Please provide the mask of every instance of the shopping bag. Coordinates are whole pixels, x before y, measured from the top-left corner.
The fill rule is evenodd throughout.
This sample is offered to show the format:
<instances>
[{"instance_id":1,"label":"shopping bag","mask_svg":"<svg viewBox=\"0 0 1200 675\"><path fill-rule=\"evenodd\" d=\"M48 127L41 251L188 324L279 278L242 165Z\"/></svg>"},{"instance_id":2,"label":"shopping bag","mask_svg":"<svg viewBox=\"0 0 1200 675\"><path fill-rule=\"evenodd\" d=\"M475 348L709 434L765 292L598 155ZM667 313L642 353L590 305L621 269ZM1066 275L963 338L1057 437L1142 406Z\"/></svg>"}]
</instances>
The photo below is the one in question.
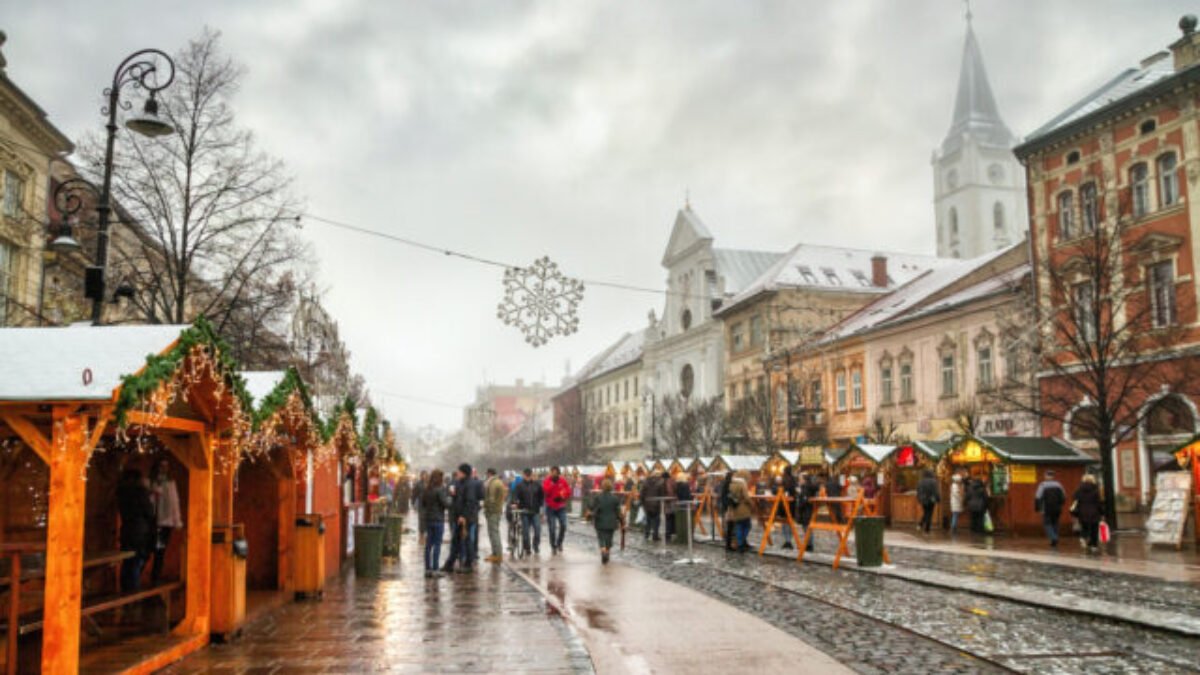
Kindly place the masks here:
<instances>
[{"instance_id":1,"label":"shopping bag","mask_svg":"<svg viewBox=\"0 0 1200 675\"><path fill-rule=\"evenodd\" d=\"M1111 535L1110 528L1106 521L1102 520L1099 525L1099 543L1109 543Z\"/></svg>"},{"instance_id":2,"label":"shopping bag","mask_svg":"<svg viewBox=\"0 0 1200 675\"><path fill-rule=\"evenodd\" d=\"M990 533L994 532L994 525L990 513L985 511L984 515L984 519L983 526L985 532Z\"/></svg>"}]
</instances>

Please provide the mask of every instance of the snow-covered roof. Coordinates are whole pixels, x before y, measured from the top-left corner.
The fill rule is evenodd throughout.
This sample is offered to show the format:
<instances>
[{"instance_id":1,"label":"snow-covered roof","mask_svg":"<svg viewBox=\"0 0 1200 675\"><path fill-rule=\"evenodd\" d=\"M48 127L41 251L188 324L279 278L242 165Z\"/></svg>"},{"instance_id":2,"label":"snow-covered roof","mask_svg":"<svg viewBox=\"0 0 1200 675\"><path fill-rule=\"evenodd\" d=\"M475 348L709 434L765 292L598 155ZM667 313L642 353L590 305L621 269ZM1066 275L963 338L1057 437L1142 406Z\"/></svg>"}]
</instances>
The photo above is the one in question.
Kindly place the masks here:
<instances>
[{"instance_id":1,"label":"snow-covered roof","mask_svg":"<svg viewBox=\"0 0 1200 675\"><path fill-rule=\"evenodd\" d=\"M724 279L724 291L726 296L739 294L782 258L786 254L775 252L714 248L713 253L716 270Z\"/></svg>"},{"instance_id":2,"label":"snow-covered roof","mask_svg":"<svg viewBox=\"0 0 1200 675\"><path fill-rule=\"evenodd\" d=\"M178 325L116 326L73 325L66 327L31 328L0 328L0 397L4 401L75 401L112 399L123 377L137 373L145 366L147 357L168 351L187 327Z\"/></svg>"},{"instance_id":3,"label":"snow-covered roof","mask_svg":"<svg viewBox=\"0 0 1200 675\"><path fill-rule=\"evenodd\" d=\"M589 475L587 476L601 475L606 472L606 466L596 465L580 465L576 467L580 475Z\"/></svg>"},{"instance_id":4,"label":"snow-covered roof","mask_svg":"<svg viewBox=\"0 0 1200 675\"><path fill-rule=\"evenodd\" d=\"M796 465L800 458L800 451L792 450L782 450L777 452L777 453L783 461L792 466Z\"/></svg>"},{"instance_id":5,"label":"snow-covered roof","mask_svg":"<svg viewBox=\"0 0 1200 675\"><path fill-rule=\"evenodd\" d=\"M910 312L937 293L945 289L969 274L999 258L1018 246L1025 246L1023 241L1007 247L972 259L946 259L937 266L926 271L890 293L872 302L833 327L826 334L823 341L827 342L881 327L889 322L908 317Z\"/></svg>"},{"instance_id":6,"label":"snow-covered roof","mask_svg":"<svg viewBox=\"0 0 1200 675\"><path fill-rule=\"evenodd\" d=\"M712 457L696 457L691 460L688 465L689 472L693 468L697 467L706 471L709 470L710 467L714 458Z\"/></svg>"},{"instance_id":7,"label":"snow-covered roof","mask_svg":"<svg viewBox=\"0 0 1200 675\"><path fill-rule=\"evenodd\" d=\"M950 264L950 260L931 256L818 245L799 244L781 256L723 306L721 311L725 311L761 293L788 288L804 288L820 290L839 290L869 293L883 293L904 284L931 269ZM879 254L887 258L888 287L879 287L872 284L872 258Z\"/></svg>"},{"instance_id":8,"label":"snow-covered roof","mask_svg":"<svg viewBox=\"0 0 1200 675\"><path fill-rule=\"evenodd\" d=\"M1074 123L1137 94L1148 87L1165 80L1175 75L1174 63L1168 52L1161 52L1143 61L1138 67L1126 69L1115 77L1094 90L1034 131L1027 138L1025 144L1034 143L1061 130Z\"/></svg>"},{"instance_id":9,"label":"snow-covered roof","mask_svg":"<svg viewBox=\"0 0 1200 675\"><path fill-rule=\"evenodd\" d=\"M717 455L731 471L759 471L768 458L766 455L756 455Z\"/></svg>"},{"instance_id":10,"label":"snow-covered roof","mask_svg":"<svg viewBox=\"0 0 1200 675\"><path fill-rule=\"evenodd\" d=\"M884 459L895 450L897 446L892 445L870 444L855 444L854 447L873 460L877 464Z\"/></svg>"},{"instance_id":11,"label":"snow-covered roof","mask_svg":"<svg viewBox=\"0 0 1200 675\"><path fill-rule=\"evenodd\" d=\"M251 396L256 407L259 407L263 399L273 391L284 379L286 371L243 371L241 375L245 383L246 389Z\"/></svg>"},{"instance_id":12,"label":"snow-covered roof","mask_svg":"<svg viewBox=\"0 0 1200 675\"><path fill-rule=\"evenodd\" d=\"M590 372L586 374L587 378L595 377L635 362L642 358L644 339L644 331L636 331L631 333L627 333L611 347L604 352L604 356L597 362Z\"/></svg>"}]
</instances>

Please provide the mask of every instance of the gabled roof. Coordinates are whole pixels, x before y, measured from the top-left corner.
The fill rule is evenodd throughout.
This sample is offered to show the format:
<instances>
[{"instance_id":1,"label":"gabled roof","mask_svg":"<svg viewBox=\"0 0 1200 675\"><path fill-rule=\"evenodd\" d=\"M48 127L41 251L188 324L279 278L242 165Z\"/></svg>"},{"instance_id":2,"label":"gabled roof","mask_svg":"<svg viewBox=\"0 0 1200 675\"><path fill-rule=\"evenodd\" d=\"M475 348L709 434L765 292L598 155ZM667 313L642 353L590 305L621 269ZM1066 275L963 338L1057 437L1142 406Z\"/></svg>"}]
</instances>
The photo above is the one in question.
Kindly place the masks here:
<instances>
[{"instance_id":1,"label":"gabled roof","mask_svg":"<svg viewBox=\"0 0 1200 675\"><path fill-rule=\"evenodd\" d=\"M1001 118L987 76L979 46L972 28L968 22L952 123L942 146L942 153L947 154L959 148L965 135L985 144L996 147L1009 148L1013 142L1013 136Z\"/></svg>"},{"instance_id":2,"label":"gabled roof","mask_svg":"<svg viewBox=\"0 0 1200 675\"><path fill-rule=\"evenodd\" d=\"M638 331L627 333L613 345L605 351L600 359L593 364L591 370L583 375L582 380L591 379L635 362L642 359L644 338L644 331Z\"/></svg>"},{"instance_id":3,"label":"gabled roof","mask_svg":"<svg viewBox=\"0 0 1200 675\"><path fill-rule=\"evenodd\" d=\"M2 401L83 401L112 399L123 383L122 377L136 374L146 366L148 355L160 355L168 352L188 327L179 325L97 326L79 324L66 327L36 328L0 328L0 397Z\"/></svg>"},{"instance_id":4,"label":"gabled roof","mask_svg":"<svg viewBox=\"0 0 1200 675\"><path fill-rule=\"evenodd\" d=\"M708 229L689 205L685 205L677 214L662 261L663 266L668 266L679 257L691 252L699 245L712 242L713 237Z\"/></svg>"},{"instance_id":5,"label":"gabled roof","mask_svg":"<svg viewBox=\"0 0 1200 675\"><path fill-rule=\"evenodd\" d=\"M886 457L896 450L897 446L893 445L871 444L865 443L861 444L856 443L851 446L851 450L857 450L878 464L883 461Z\"/></svg>"},{"instance_id":6,"label":"gabled roof","mask_svg":"<svg viewBox=\"0 0 1200 675\"><path fill-rule=\"evenodd\" d=\"M718 454L716 458L725 464L731 471L756 471L760 470L769 457L766 455L734 455Z\"/></svg>"},{"instance_id":7,"label":"gabled roof","mask_svg":"<svg viewBox=\"0 0 1200 675\"><path fill-rule=\"evenodd\" d=\"M715 248L713 254L717 273L724 279L724 291L726 297L739 293L754 282L768 269L782 258L785 254L777 252Z\"/></svg>"},{"instance_id":8,"label":"gabled roof","mask_svg":"<svg viewBox=\"0 0 1200 675\"><path fill-rule=\"evenodd\" d=\"M974 437L983 447L1005 460L1015 463L1047 463L1089 464L1097 462L1092 456L1057 437L986 436ZM973 437L960 437L954 444L955 448Z\"/></svg>"},{"instance_id":9,"label":"gabled roof","mask_svg":"<svg viewBox=\"0 0 1200 675\"><path fill-rule=\"evenodd\" d=\"M931 256L893 252L883 253L861 249L805 244L798 244L785 254L777 256L775 261L720 308L718 315L762 293L788 288L804 288L816 290L873 293L884 293L910 281L928 270L949 264L950 260ZM887 258L888 288L872 285L872 258L878 254Z\"/></svg>"},{"instance_id":10,"label":"gabled roof","mask_svg":"<svg viewBox=\"0 0 1200 675\"><path fill-rule=\"evenodd\" d=\"M933 459L940 459L955 444L951 441L940 441L920 440L910 443L913 447Z\"/></svg>"},{"instance_id":11,"label":"gabled roof","mask_svg":"<svg viewBox=\"0 0 1200 675\"><path fill-rule=\"evenodd\" d=\"M1019 155L1025 154L1061 132L1066 134L1072 128L1085 126L1088 122L1104 115L1108 110L1133 102L1156 85L1163 84L1177 74L1169 52L1160 52L1145 60L1137 67L1127 69L1089 93L1031 133L1015 151ZM1193 67L1184 72L1196 75L1198 71Z\"/></svg>"}]
</instances>

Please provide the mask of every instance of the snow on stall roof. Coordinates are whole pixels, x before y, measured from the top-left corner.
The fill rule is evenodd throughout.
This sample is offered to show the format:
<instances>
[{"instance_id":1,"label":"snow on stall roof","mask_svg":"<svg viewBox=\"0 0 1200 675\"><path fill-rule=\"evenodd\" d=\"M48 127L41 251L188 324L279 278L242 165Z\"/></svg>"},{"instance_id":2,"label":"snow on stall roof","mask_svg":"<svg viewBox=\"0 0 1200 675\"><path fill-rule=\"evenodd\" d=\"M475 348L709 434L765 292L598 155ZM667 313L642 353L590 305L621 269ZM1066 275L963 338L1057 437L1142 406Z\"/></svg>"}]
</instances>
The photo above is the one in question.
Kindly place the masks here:
<instances>
[{"instance_id":1,"label":"snow on stall roof","mask_svg":"<svg viewBox=\"0 0 1200 675\"><path fill-rule=\"evenodd\" d=\"M80 324L66 327L36 328L0 328L0 397L2 401L110 400L121 385L122 377L137 373L145 366L147 357L168 351L187 327L179 325L97 326ZM90 371L90 384L85 382L85 371Z\"/></svg>"},{"instance_id":2,"label":"snow on stall roof","mask_svg":"<svg viewBox=\"0 0 1200 675\"><path fill-rule=\"evenodd\" d=\"M1024 241L984 255L968 259L945 259L941 264L926 271L898 288L867 305L832 328L826 335L823 341L831 341L878 327L900 317L934 294L944 289L971 272L996 259L1011 250L1012 246L1023 246Z\"/></svg>"},{"instance_id":3,"label":"snow on stall roof","mask_svg":"<svg viewBox=\"0 0 1200 675\"><path fill-rule=\"evenodd\" d=\"M246 389L256 406L261 405L263 399L267 396L281 383L285 376L285 371L243 371L241 375L245 383Z\"/></svg>"},{"instance_id":4,"label":"snow on stall roof","mask_svg":"<svg viewBox=\"0 0 1200 675\"><path fill-rule=\"evenodd\" d=\"M871 458L875 463L879 463L895 450L897 446L891 445L869 444L856 444L855 446L864 454Z\"/></svg>"},{"instance_id":5,"label":"snow on stall roof","mask_svg":"<svg viewBox=\"0 0 1200 675\"><path fill-rule=\"evenodd\" d=\"M768 458L766 455L719 455L720 459L733 471L759 471Z\"/></svg>"},{"instance_id":6,"label":"snow on stall roof","mask_svg":"<svg viewBox=\"0 0 1200 675\"><path fill-rule=\"evenodd\" d=\"M908 282L930 269L951 264L953 261L932 256L818 245L799 244L783 255L737 293L723 308L730 308L760 293L787 288L802 288L882 293ZM872 258L876 255L886 256L889 285L885 289L872 284Z\"/></svg>"}]
</instances>

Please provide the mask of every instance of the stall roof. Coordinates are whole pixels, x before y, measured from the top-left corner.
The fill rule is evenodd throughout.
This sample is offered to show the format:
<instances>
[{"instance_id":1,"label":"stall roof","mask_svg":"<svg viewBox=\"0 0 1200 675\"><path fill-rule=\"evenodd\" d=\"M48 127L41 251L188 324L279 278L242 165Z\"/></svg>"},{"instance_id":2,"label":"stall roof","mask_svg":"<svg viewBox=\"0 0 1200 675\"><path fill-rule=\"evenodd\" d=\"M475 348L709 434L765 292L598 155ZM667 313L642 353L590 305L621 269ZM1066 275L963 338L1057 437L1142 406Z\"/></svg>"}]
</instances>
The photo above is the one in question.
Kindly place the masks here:
<instances>
[{"instance_id":1,"label":"stall roof","mask_svg":"<svg viewBox=\"0 0 1200 675\"><path fill-rule=\"evenodd\" d=\"M1015 463L1093 463L1097 461L1094 457L1058 438L1007 436L981 436L977 439L989 449L1002 458Z\"/></svg>"},{"instance_id":2,"label":"stall roof","mask_svg":"<svg viewBox=\"0 0 1200 675\"><path fill-rule=\"evenodd\" d=\"M702 470L708 471L713 461L714 457L708 456L710 457L697 457L692 459L688 466L689 470L698 465Z\"/></svg>"},{"instance_id":3,"label":"stall roof","mask_svg":"<svg viewBox=\"0 0 1200 675\"><path fill-rule=\"evenodd\" d=\"M889 455L894 452L897 446L892 445L872 444L856 444L852 446L857 449L865 455L872 459L877 464L883 461Z\"/></svg>"},{"instance_id":4,"label":"stall roof","mask_svg":"<svg viewBox=\"0 0 1200 675\"><path fill-rule=\"evenodd\" d=\"M794 466L800 461L801 452L797 450L780 450L775 453L777 455L790 466Z\"/></svg>"},{"instance_id":5,"label":"stall roof","mask_svg":"<svg viewBox=\"0 0 1200 675\"><path fill-rule=\"evenodd\" d=\"M939 459L949 450L955 445L950 441L935 441L923 440L921 441L914 441L911 445L928 456L934 459Z\"/></svg>"},{"instance_id":6,"label":"stall roof","mask_svg":"<svg viewBox=\"0 0 1200 675\"><path fill-rule=\"evenodd\" d=\"M31 328L0 328L0 363L4 364L0 374L0 401L64 401L111 400L121 386L123 377L138 373L146 364L147 356L163 354L173 346L187 325L113 326L74 325L66 327ZM85 373L90 372L90 381Z\"/></svg>"},{"instance_id":7,"label":"stall roof","mask_svg":"<svg viewBox=\"0 0 1200 675\"><path fill-rule=\"evenodd\" d=\"M579 465L577 468L578 472L583 475L600 475L606 473L607 465Z\"/></svg>"},{"instance_id":8,"label":"stall roof","mask_svg":"<svg viewBox=\"0 0 1200 675\"><path fill-rule=\"evenodd\" d=\"M722 461L733 471L759 471L767 460L769 456L763 455L722 455L716 456Z\"/></svg>"},{"instance_id":9,"label":"stall roof","mask_svg":"<svg viewBox=\"0 0 1200 675\"><path fill-rule=\"evenodd\" d=\"M241 375L245 383L247 392L251 395L256 406L260 406L264 398L273 392L284 379L287 371L243 371Z\"/></svg>"}]
</instances>

